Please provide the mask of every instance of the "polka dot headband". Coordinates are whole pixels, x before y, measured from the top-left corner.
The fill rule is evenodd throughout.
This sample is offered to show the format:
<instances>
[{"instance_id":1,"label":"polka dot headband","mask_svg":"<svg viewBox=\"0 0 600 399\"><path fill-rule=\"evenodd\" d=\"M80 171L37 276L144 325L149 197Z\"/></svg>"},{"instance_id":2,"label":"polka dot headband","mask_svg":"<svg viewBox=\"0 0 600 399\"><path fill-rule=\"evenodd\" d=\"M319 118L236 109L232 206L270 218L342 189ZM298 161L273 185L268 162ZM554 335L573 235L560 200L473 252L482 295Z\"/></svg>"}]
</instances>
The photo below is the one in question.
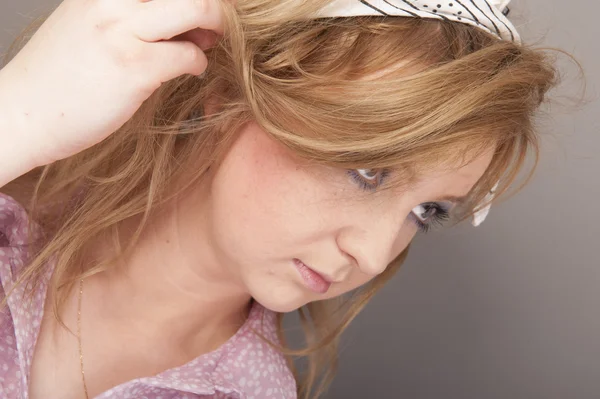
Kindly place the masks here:
<instances>
[{"instance_id":1,"label":"polka dot headband","mask_svg":"<svg viewBox=\"0 0 600 399\"><path fill-rule=\"evenodd\" d=\"M521 40L516 28L507 18L509 12L508 5L512 0L379 0L333 0L317 14L321 17L383 16L394 16L424 18L459 22L473 26L490 33L500 39L514 42L520 44ZM477 210L473 215L472 224L477 227L484 221L489 213L498 185L493 188L484 199L485 206Z\"/></svg>"},{"instance_id":2,"label":"polka dot headband","mask_svg":"<svg viewBox=\"0 0 600 399\"><path fill-rule=\"evenodd\" d=\"M494 35L501 39L520 43L520 37L517 31L507 17L509 10L507 6L511 0L371 0L334 0L319 12L319 16L326 17L375 16L393 16L412 17L454 21L474 26Z\"/></svg>"}]
</instances>

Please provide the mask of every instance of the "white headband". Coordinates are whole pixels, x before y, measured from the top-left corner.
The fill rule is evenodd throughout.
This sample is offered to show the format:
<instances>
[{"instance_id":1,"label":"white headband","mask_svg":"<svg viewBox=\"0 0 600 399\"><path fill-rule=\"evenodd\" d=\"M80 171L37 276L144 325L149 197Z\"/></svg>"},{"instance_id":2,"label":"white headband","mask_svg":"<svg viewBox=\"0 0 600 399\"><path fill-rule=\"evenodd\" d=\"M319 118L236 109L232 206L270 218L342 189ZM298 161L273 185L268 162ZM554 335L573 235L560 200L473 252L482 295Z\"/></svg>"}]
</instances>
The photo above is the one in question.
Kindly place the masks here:
<instances>
[{"instance_id":1,"label":"white headband","mask_svg":"<svg viewBox=\"0 0 600 399\"><path fill-rule=\"evenodd\" d=\"M486 196L483 202L488 204L486 206L476 211L473 216L472 221L472 225L476 227L483 223L490 211L491 207L491 201L494 199L496 191L500 183L496 183L495 185Z\"/></svg>"},{"instance_id":2,"label":"white headband","mask_svg":"<svg viewBox=\"0 0 600 399\"><path fill-rule=\"evenodd\" d=\"M454 21L474 26L494 35L500 39L521 44L520 36L514 26L506 17L509 11L507 7L511 0L390 0L333 0L318 13L318 17L386 16L394 16L424 18ZM489 213L498 184L496 184L484 199L486 206L476 211L473 216L472 224L477 227L484 221Z\"/></svg>"},{"instance_id":3,"label":"white headband","mask_svg":"<svg viewBox=\"0 0 600 399\"><path fill-rule=\"evenodd\" d=\"M377 16L397 16L423 18L454 21L474 26L494 35L500 39L520 43L520 37L515 27L504 15L509 12L507 6L511 0L369 0L333 0L319 12L319 16L326 17Z\"/></svg>"}]
</instances>

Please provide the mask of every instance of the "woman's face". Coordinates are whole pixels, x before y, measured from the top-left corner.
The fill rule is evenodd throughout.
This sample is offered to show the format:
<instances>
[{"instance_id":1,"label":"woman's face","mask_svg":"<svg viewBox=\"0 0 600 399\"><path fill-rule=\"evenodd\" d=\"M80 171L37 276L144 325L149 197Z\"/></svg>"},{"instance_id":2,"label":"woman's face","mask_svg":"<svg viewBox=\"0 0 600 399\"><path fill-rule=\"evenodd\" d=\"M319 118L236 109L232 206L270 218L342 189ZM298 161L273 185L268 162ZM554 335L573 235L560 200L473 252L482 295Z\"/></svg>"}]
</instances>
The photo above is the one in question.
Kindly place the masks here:
<instances>
[{"instance_id":1,"label":"woman's face","mask_svg":"<svg viewBox=\"0 0 600 399\"><path fill-rule=\"evenodd\" d=\"M482 175L491 161L491 152L464 167L433 170L409 188L376 190L378 183L385 183L386 176L375 170L350 171L312 165L296 157L288 150L270 138L255 124L249 124L243 128L223 161L206 182L200 196L195 196L189 222L204 230L202 235L210 237L211 257L235 276L238 285L265 307L278 312L292 311L310 302L335 297L363 285L384 271L387 265L405 249L419 229L420 224L430 222L444 212L436 207L449 209L453 202L442 198L465 196Z\"/></svg>"}]
</instances>

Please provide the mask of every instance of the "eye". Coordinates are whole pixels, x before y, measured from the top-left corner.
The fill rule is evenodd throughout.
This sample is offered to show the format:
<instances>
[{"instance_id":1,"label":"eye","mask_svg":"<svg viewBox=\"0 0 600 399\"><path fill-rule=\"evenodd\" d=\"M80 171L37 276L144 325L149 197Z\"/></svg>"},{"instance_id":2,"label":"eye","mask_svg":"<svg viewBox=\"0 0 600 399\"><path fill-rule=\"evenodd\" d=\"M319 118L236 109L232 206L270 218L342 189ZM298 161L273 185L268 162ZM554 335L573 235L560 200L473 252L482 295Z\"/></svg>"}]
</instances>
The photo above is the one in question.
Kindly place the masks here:
<instances>
[{"instance_id":1,"label":"eye","mask_svg":"<svg viewBox=\"0 0 600 399\"><path fill-rule=\"evenodd\" d=\"M375 181L379 175L381 171L380 169L357 169L356 172L362 177L368 180Z\"/></svg>"},{"instance_id":2,"label":"eye","mask_svg":"<svg viewBox=\"0 0 600 399\"><path fill-rule=\"evenodd\" d=\"M421 231L428 232L433 225L442 225L445 221L449 219L449 208L446 208L443 204L433 203L424 203L419 205L413 209L411 214L413 217L414 221Z\"/></svg>"},{"instance_id":3,"label":"eye","mask_svg":"<svg viewBox=\"0 0 600 399\"><path fill-rule=\"evenodd\" d=\"M348 173L353 180L358 184L361 189L369 191L372 191L378 188L382 184L384 179L389 175L389 171L385 169L357 169L353 170L348 170Z\"/></svg>"}]
</instances>

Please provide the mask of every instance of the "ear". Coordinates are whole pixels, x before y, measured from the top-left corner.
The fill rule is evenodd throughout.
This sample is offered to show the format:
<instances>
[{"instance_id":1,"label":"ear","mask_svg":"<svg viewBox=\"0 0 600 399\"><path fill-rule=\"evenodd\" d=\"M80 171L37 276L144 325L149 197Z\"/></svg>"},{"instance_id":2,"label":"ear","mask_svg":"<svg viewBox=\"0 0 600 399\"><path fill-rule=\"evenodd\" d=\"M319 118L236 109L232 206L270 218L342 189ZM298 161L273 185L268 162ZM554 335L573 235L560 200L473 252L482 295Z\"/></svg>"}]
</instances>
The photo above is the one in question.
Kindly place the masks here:
<instances>
[{"instance_id":1,"label":"ear","mask_svg":"<svg viewBox=\"0 0 600 399\"><path fill-rule=\"evenodd\" d=\"M188 117L190 119L199 119L216 113L220 105L217 103L216 96L212 96L206 100L203 104L198 106L191 111Z\"/></svg>"},{"instance_id":2,"label":"ear","mask_svg":"<svg viewBox=\"0 0 600 399\"><path fill-rule=\"evenodd\" d=\"M220 103L217 97L214 94L209 97L208 97L203 106L203 115L205 116L209 116L215 113L219 110L220 106Z\"/></svg>"}]
</instances>

